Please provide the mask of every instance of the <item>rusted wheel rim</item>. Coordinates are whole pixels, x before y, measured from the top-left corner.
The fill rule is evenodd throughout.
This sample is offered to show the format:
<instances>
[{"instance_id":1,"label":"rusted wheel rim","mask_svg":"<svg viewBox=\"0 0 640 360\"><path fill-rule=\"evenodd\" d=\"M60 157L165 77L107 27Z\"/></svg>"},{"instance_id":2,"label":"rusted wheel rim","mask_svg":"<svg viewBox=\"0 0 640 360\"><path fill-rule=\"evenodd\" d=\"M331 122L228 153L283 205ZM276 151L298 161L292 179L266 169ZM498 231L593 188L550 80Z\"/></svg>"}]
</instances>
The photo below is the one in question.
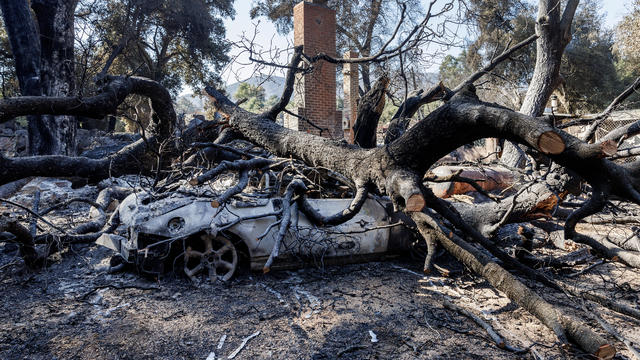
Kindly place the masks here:
<instances>
[{"instance_id":1,"label":"rusted wheel rim","mask_svg":"<svg viewBox=\"0 0 640 360\"><path fill-rule=\"evenodd\" d=\"M193 250L191 246L187 247L184 256L184 273L194 281L196 275L206 270L209 276L210 281L220 280L225 281L229 280L233 275L237 267L238 258L235 247L229 239L221 236L213 236L210 234L202 234L200 238L204 247L204 251ZM198 263L193 267L189 269L189 264L192 259Z\"/></svg>"}]
</instances>

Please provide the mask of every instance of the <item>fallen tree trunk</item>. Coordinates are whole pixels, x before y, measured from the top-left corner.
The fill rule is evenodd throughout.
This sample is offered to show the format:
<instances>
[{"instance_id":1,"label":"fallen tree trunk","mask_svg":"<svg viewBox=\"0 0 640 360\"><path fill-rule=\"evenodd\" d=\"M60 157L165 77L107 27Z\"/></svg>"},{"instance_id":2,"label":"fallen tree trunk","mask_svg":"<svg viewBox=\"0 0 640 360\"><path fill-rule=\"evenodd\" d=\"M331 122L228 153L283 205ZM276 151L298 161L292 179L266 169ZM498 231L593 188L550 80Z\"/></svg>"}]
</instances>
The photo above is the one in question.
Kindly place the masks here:
<instances>
[{"instance_id":1,"label":"fallen tree trunk","mask_svg":"<svg viewBox=\"0 0 640 360\"><path fill-rule=\"evenodd\" d=\"M444 234L438 224L427 215L419 212L413 212L412 217L420 232L427 236L432 234L435 227L438 241L445 249L477 274L485 278L497 289L503 292L509 298L532 314L553 331L561 342L565 345L569 339L589 353L599 358L606 359L612 358L616 352L615 348L604 339L595 333L581 322L574 318L565 314L558 308L547 302L541 297L523 284L519 280L478 250L471 246L452 232L448 236Z\"/></svg>"},{"instance_id":2,"label":"fallen tree trunk","mask_svg":"<svg viewBox=\"0 0 640 360\"><path fill-rule=\"evenodd\" d=\"M100 159L93 159L85 157L71 157L59 155L51 155L14 158L6 158L0 154L0 183L5 183L29 176L64 177L83 177L95 182L113 176L118 176L129 174L148 173L155 163L155 154L149 151L150 147L157 146L158 142L156 137L151 137L145 140L141 139L132 144L125 147L116 153Z\"/></svg>"},{"instance_id":3,"label":"fallen tree trunk","mask_svg":"<svg viewBox=\"0 0 640 360\"><path fill-rule=\"evenodd\" d=\"M311 166L322 166L343 174L358 183L375 185L380 191L389 195L397 209L405 209L411 197L420 197L419 185L424 172L440 158L459 146L487 137L502 137L525 144L546 154L560 164L572 170L593 185L601 184L610 188L610 193L640 204L638 176L640 168L637 163L618 165L603 158L600 146L586 143L551 126L546 117L535 118L478 101L473 88L460 92L412 128L403 136L392 143L380 148L365 150L308 134L299 133L282 127L265 118L240 109L213 88L207 88L220 111L229 115L231 126L253 142L280 156L295 156Z\"/></svg>"},{"instance_id":4,"label":"fallen tree trunk","mask_svg":"<svg viewBox=\"0 0 640 360\"><path fill-rule=\"evenodd\" d=\"M145 130L145 137L123 148L116 153L100 159L55 155L9 158L0 155L0 184L32 176L47 176L60 177L79 176L95 181L113 176L150 171L157 162L160 144L172 135L172 130L176 123L176 117L169 92L157 82L142 77L132 77L110 76L99 94L89 98L69 97L48 97L32 96L2 99L0 103L0 123L21 115L70 115L96 117L100 118L108 114L113 114L126 97L132 94L144 95L151 99L153 112L152 121L149 128Z\"/></svg>"},{"instance_id":5,"label":"fallen tree trunk","mask_svg":"<svg viewBox=\"0 0 640 360\"><path fill-rule=\"evenodd\" d=\"M492 70L499 64L516 52L525 47L538 38L535 34L507 49L497 56L488 64L468 77L451 91L447 90L442 82L428 90L422 89L417 90L411 93L400 106L390 121L388 129L384 139L384 144L389 144L404 134L408 127L410 120L420 108L422 106L435 101L446 98L452 94L458 92L464 87L472 84L484 75L488 73Z\"/></svg>"},{"instance_id":6,"label":"fallen tree trunk","mask_svg":"<svg viewBox=\"0 0 640 360\"><path fill-rule=\"evenodd\" d=\"M18 116L29 115L74 115L100 119L107 115L116 113L117 108L128 95L135 94L146 96L152 100L152 107L154 112L153 127L147 130L167 138L176 122L176 117L169 92L160 84L150 79L139 77L109 76L99 94L92 97L57 97L27 96L3 99L0 103L0 124Z\"/></svg>"},{"instance_id":7,"label":"fallen tree trunk","mask_svg":"<svg viewBox=\"0 0 640 360\"><path fill-rule=\"evenodd\" d=\"M436 182L430 186L436 196L443 198L447 198L455 194L463 194L468 192L482 190L486 195L486 191L490 191L498 189L502 190L513 185L514 181L513 173L504 169L493 167L485 167L478 169L470 167L458 166L439 166L430 171L431 176L425 176L425 180L431 182ZM456 181L457 177L467 180L467 182Z\"/></svg>"}]
</instances>

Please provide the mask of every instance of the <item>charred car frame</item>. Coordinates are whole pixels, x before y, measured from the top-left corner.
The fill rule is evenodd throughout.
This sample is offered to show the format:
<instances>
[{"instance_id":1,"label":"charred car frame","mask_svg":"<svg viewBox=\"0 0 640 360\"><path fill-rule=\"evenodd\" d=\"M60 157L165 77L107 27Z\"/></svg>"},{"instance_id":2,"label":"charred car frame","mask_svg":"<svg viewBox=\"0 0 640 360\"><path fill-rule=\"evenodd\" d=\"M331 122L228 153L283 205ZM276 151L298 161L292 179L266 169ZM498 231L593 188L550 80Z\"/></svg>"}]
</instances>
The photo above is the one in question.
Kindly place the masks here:
<instances>
[{"instance_id":1,"label":"charred car frame","mask_svg":"<svg viewBox=\"0 0 640 360\"><path fill-rule=\"evenodd\" d=\"M135 265L142 273L159 275L168 270L181 270L192 280L204 274L212 281L217 279L225 281L231 278L242 263L248 264L251 270L263 270L275 242L283 199L278 197L234 199L218 207L208 197L186 196L175 193L162 199L143 193L136 193L127 197L119 206L121 224L116 234L105 234L96 242L115 251L122 262ZM282 250L270 269L298 268L310 262L320 265L366 261L379 258L395 250L407 249L412 237L409 231L398 222L389 208L389 202L377 197L370 196L356 215L351 219L336 226L318 226L311 223L302 212L295 213L296 225L289 229L282 242ZM309 199L309 203L319 212L328 213L339 211L349 206L350 199Z\"/></svg>"}]
</instances>

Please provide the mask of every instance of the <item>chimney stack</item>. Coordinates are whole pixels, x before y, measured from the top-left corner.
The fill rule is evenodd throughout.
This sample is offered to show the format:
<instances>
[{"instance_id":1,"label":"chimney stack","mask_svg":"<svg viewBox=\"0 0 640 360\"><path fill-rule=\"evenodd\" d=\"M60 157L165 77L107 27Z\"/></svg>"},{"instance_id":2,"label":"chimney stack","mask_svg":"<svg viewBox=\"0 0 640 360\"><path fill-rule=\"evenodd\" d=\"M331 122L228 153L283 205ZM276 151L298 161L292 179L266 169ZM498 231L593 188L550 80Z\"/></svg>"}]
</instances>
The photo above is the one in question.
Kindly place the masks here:
<instances>
[{"instance_id":1,"label":"chimney stack","mask_svg":"<svg viewBox=\"0 0 640 360\"><path fill-rule=\"evenodd\" d=\"M322 60L315 63L313 72L304 75L298 74L294 94L294 102L295 106L293 110L298 116L306 118L309 122L291 115L285 116L285 126L299 131L303 131L332 138L343 138L342 121L342 116L336 109L336 68L334 64ZM327 0L313 0L309 2L303 1L294 6L294 46L303 45L303 52L311 57L320 53L324 53L332 57L336 57L336 16L335 11L326 6ZM329 130L321 131L317 127ZM312 126L309 121L317 126Z\"/></svg>"}]
</instances>

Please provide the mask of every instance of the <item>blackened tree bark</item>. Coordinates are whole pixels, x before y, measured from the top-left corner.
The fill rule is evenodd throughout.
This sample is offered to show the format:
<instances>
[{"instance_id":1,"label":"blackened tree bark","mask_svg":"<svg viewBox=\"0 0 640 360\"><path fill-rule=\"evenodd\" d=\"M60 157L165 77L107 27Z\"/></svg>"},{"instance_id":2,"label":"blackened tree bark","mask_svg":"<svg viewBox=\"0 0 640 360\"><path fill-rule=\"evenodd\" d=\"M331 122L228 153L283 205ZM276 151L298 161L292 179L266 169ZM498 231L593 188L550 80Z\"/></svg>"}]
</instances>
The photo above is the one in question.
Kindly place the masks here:
<instances>
[{"instance_id":1,"label":"blackened tree bark","mask_svg":"<svg viewBox=\"0 0 640 360\"><path fill-rule=\"evenodd\" d=\"M27 1L0 0L0 7L2 11L3 18L9 38L16 66L16 73L18 78L21 94L25 96L38 96L42 95L40 78L40 49L37 29L34 22ZM46 127L39 115L29 115L28 118L30 154L35 154L38 152L32 146L39 141L45 141L49 140L47 131L41 134L41 129L46 131Z\"/></svg>"},{"instance_id":2,"label":"blackened tree bark","mask_svg":"<svg viewBox=\"0 0 640 360\"><path fill-rule=\"evenodd\" d=\"M0 123L12 118L28 114L90 116L100 118L116 112L118 106L130 95L141 95L150 98L153 112L149 126L146 130L146 138L139 140L104 158L94 159L57 155L5 158L0 153L0 184L29 176L81 176L96 181L109 177L136 172L150 173L151 169L162 155L158 145L170 137L176 121L176 115L172 105L170 93L160 84L149 79L132 76L128 77L118 77L106 76L102 92L92 97L51 97L37 96L10 98L0 100ZM184 131L181 137L191 139L191 133L207 133L197 128L191 128ZM166 153L174 150L171 146L175 142L169 142L165 149ZM193 141L203 140L194 138Z\"/></svg>"},{"instance_id":3,"label":"blackened tree bark","mask_svg":"<svg viewBox=\"0 0 640 360\"><path fill-rule=\"evenodd\" d=\"M441 81L438 85L428 90L420 89L411 92L393 116L389 124L387 131L384 136L384 144L389 144L404 134L408 127L411 119L419 109L421 106L443 97L446 93L446 89Z\"/></svg>"},{"instance_id":4,"label":"blackened tree bark","mask_svg":"<svg viewBox=\"0 0 640 360\"><path fill-rule=\"evenodd\" d=\"M32 0L31 5L36 17L33 17L26 0L1 0L0 5L12 48L22 95L29 96L71 96L74 91L74 13L78 0ZM28 116L29 128L29 153L33 155L52 154L75 155L75 137L77 122L76 117L67 115L57 116L44 115L40 116Z\"/></svg>"},{"instance_id":5,"label":"blackened tree bark","mask_svg":"<svg viewBox=\"0 0 640 360\"><path fill-rule=\"evenodd\" d=\"M42 94L49 96L71 96L75 90L74 73L74 14L77 4L77 0L32 0L31 4L36 16L39 30L41 51L41 78ZM58 154L73 155L76 151L75 137L77 125L76 117L67 115L59 116L44 115L42 119L46 124L47 137L52 141L48 142L41 141L31 146L36 154Z\"/></svg>"},{"instance_id":6,"label":"blackened tree bark","mask_svg":"<svg viewBox=\"0 0 640 360\"><path fill-rule=\"evenodd\" d=\"M22 95L28 96L32 95L36 96L40 95L40 66L39 62L40 56L40 49L37 45L39 42L37 34L37 30L33 21L27 1L0 0L0 8L1 10L15 60L16 71Z\"/></svg>"},{"instance_id":7,"label":"blackened tree bark","mask_svg":"<svg viewBox=\"0 0 640 360\"><path fill-rule=\"evenodd\" d=\"M447 97L449 92L441 81L439 84L429 89L419 89L411 92L395 113L391 120L387 131L384 138L384 143L389 144L404 134L408 127L411 117L413 117L420 107L436 100L442 99ZM533 35L504 51L491 62L471 75L449 93L454 93L471 84L493 69L499 64L510 57L514 53L537 39L538 35Z\"/></svg>"},{"instance_id":8,"label":"blackened tree bark","mask_svg":"<svg viewBox=\"0 0 640 360\"><path fill-rule=\"evenodd\" d=\"M366 93L360 100L358 105L357 118L353 126L354 138L354 143L363 148L374 148L377 144L377 131L379 120L385 104L385 97L386 91L389 81L389 77L383 76L376 83L373 88Z\"/></svg>"}]
</instances>

